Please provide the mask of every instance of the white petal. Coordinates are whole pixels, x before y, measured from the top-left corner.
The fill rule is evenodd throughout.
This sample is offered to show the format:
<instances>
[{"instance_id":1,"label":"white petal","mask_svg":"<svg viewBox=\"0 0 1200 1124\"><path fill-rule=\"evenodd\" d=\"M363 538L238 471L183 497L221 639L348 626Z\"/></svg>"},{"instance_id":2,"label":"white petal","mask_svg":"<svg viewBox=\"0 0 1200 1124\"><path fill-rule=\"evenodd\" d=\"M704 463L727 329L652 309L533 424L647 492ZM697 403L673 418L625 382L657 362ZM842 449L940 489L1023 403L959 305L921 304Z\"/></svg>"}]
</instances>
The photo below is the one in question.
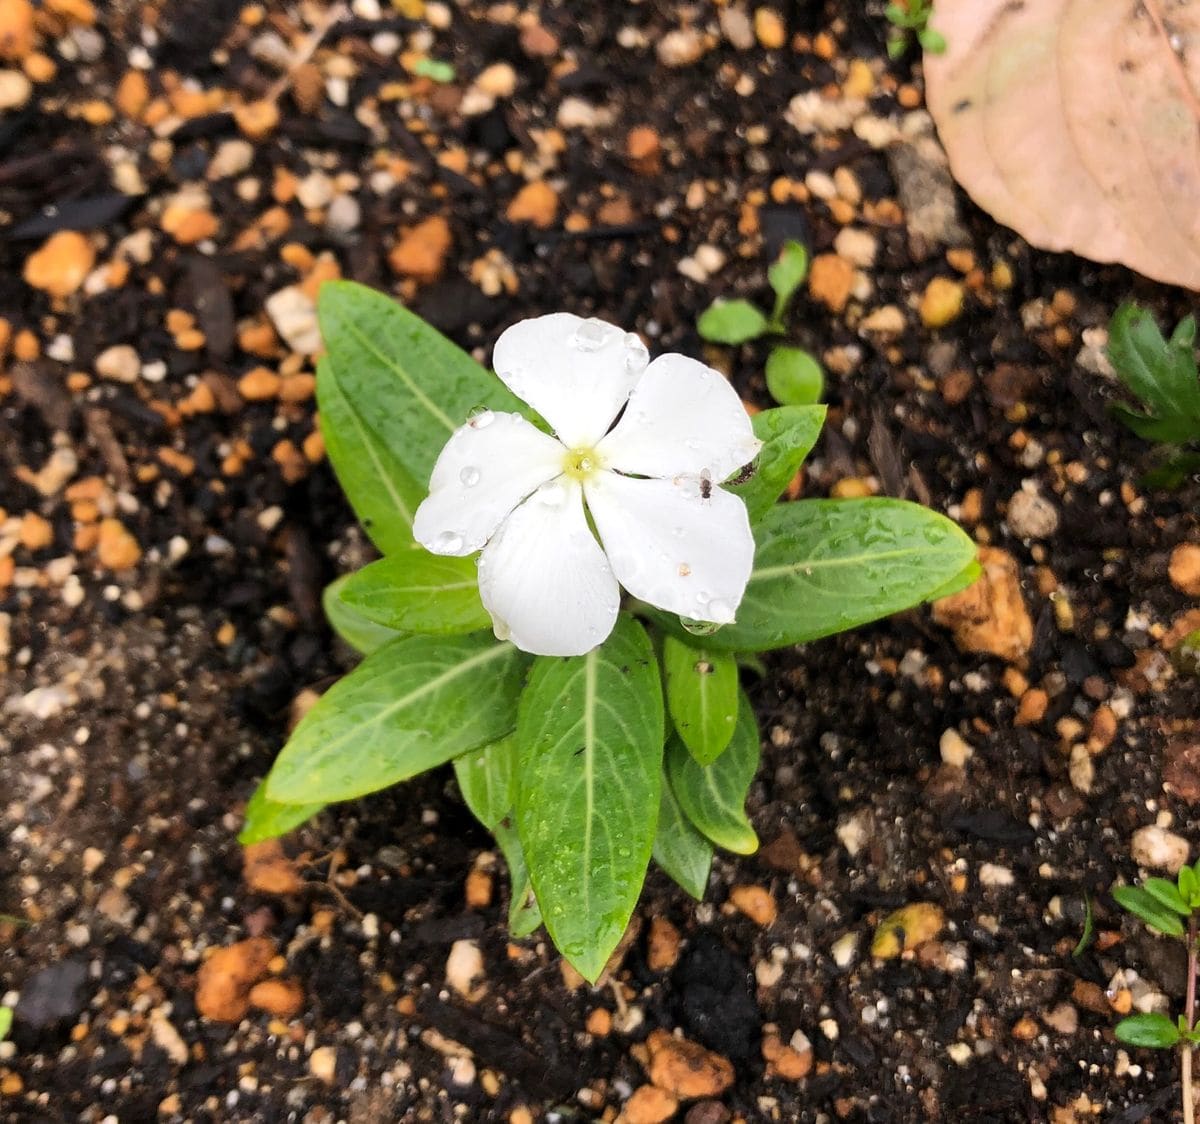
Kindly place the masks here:
<instances>
[{"instance_id":1,"label":"white petal","mask_svg":"<svg viewBox=\"0 0 1200 1124\"><path fill-rule=\"evenodd\" d=\"M435 554L464 556L480 549L515 506L542 484L561 473L566 450L557 440L541 432L518 414L484 411L453 433L437 459L431 478L429 496L420 504L414 517L413 536L426 548Z\"/></svg>"},{"instance_id":2,"label":"white petal","mask_svg":"<svg viewBox=\"0 0 1200 1124\"><path fill-rule=\"evenodd\" d=\"M731 623L751 573L754 545L744 502L716 486L707 489L699 478L635 479L602 471L584 484L588 506L615 574L621 585L643 601L687 618L720 623Z\"/></svg>"},{"instance_id":3,"label":"white petal","mask_svg":"<svg viewBox=\"0 0 1200 1124\"><path fill-rule=\"evenodd\" d=\"M754 458L762 444L754 436L751 422L735 390L722 375L701 363L681 355L665 353L651 363L631 393L625 414L597 448L609 467L627 473L659 477L706 474L717 484Z\"/></svg>"},{"instance_id":4,"label":"white petal","mask_svg":"<svg viewBox=\"0 0 1200 1124\"><path fill-rule=\"evenodd\" d=\"M607 431L649 361L645 346L637 336L598 319L585 320L569 313L556 313L519 322L506 330L496 343L492 362L497 374L516 395L535 409L569 448L594 445Z\"/></svg>"},{"instance_id":5,"label":"white petal","mask_svg":"<svg viewBox=\"0 0 1200 1124\"><path fill-rule=\"evenodd\" d=\"M491 615L498 638L511 640L519 649L538 655L567 656L583 654L606 640L615 623L619 606L619 587L607 559L586 522L579 483L567 479L546 484L514 511L485 548L479 560L479 586L482 602Z\"/></svg>"}]
</instances>

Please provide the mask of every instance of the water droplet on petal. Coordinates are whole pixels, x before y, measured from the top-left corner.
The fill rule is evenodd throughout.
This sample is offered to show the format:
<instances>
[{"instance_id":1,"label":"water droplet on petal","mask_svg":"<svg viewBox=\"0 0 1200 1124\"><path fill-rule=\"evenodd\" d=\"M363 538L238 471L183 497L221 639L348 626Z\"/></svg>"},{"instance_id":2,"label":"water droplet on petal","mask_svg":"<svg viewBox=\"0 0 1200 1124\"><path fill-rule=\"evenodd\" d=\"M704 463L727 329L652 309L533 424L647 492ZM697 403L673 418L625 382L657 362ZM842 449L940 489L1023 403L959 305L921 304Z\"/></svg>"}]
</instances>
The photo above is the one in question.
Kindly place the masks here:
<instances>
[{"instance_id":1,"label":"water droplet on petal","mask_svg":"<svg viewBox=\"0 0 1200 1124\"><path fill-rule=\"evenodd\" d=\"M624 365L629 374L640 374L645 368L650 360L646 346L636 333L626 333L624 341Z\"/></svg>"},{"instance_id":2,"label":"water droplet on petal","mask_svg":"<svg viewBox=\"0 0 1200 1124\"><path fill-rule=\"evenodd\" d=\"M463 486L470 488L478 484L481 478L481 471L477 467L471 466L466 466L460 472L459 477Z\"/></svg>"},{"instance_id":3,"label":"water droplet on petal","mask_svg":"<svg viewBox=\"0 0 1200 1124\"><path fill-rule=\"evenodd\" d=\"M713 599L708 603L706 611L717 623L722 624L731 623L734 619L734 612L733 607L723 600L719 599Z\"/></svg>"},{"instance_id":4,"label":"water droplet on petal","mask_svg":"<svg viewBox=\"0 0 1200 1124\"><path fill-rule=\"evenodd\" d=\"M477 430L486 428L493 423L495 419L495 415L491 410L484 407L476 407L469 412L468 419L468 423L470 427Z\"/></svg>"},{"instance_id":5,"label":"water droplet on petal","mask_svg":"<svg viewBox=\"0 0 1200 1124\"><path fill-rule=\"evenodd\" d=\"M590 318L582 322L574 332L571 341L572 345L579 350L585 352L593 352L599 350L604 344L610 332L609 326L600 320Z\"/></svg>"},{"instance_id":6,"label":"water droplet on petal","mask_svg":"<svg viewBox=\"0 0 1200 1124\"><path fill-rule=\"evenodd\" d=\"M508 623L497 616L493 616L492 620L493 626L493 632L497 640L501 641L505 641L509 639L511 635L511 629Z\"/></svg>"},{"instance_id":7,"label":"water droplet on petal","mask_svg":"<svg viewBox=\"0 0 1200 1124\"><path fill-rule=\"evenodd\" d=\"M708 636L713 634L721 627L716 623L680 617L680 622L683 628L688 632L694 635L701 636Z\"/></svg>"},{"instance_id":8,"label":"water droplet on petal","mask_svg":"<svg viewBox=\"0 0 1200 1124\"><path fill-rule=\"evenodd\" d=\"M565 503L567 496L566 490L560 483L552 482L539 489L537 497L543 505L553 508L561 507Z\"/></svg>"},{"instance_id":9,"label":"water droplet on petal","mask_svg":"<svg viewBox=\"0 0 1200 1124\"><path fill-rule=\"evenodd\" d=\"M439 534L433 541L432 547L433 553L452 555L461 550L464 544L464 539L461 534L450 531L446 531Z\"/></svg>"}]
</instances>

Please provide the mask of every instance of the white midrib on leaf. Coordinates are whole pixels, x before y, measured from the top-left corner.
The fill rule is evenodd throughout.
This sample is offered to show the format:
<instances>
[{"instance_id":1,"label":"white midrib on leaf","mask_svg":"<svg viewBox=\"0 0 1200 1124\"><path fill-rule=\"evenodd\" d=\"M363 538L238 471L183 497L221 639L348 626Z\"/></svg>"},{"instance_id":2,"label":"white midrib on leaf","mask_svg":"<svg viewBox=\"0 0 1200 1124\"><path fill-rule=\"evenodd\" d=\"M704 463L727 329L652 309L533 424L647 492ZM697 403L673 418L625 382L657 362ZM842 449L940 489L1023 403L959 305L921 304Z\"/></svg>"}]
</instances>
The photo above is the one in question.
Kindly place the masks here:
<instances>
[{"instance_id":1,"label":"white midrib on leaf","mask_svg":"<svg viewBox=\"0 0 1200 1124\"><path fill-rule=\"evenodd\" d=\"M361 738L365 726L376 726L398 711L435 692L448 683L479 666L508 653L512 647L509 643L498 643L497 645L455 664L437 676L392 702L367 722L352 728L340 737L326 744L327 753L338 747L350 737Z\"/></svg>"},{"instance_id":2,"label":"white midrib on leaf","mask_svg":"<svg viewBox=\"0 0 1200 1124\"><path fill-rule=\"evenodd\" d=\"M813 570L841 567L897 558L917 553L918 548L914 546L889 551L843 556L831 559L800 561L753 570L749 580L751 582L802 573L806 574Z\"/></svg>"},{"instance_id":3,"label":"white midrib on leaf","mask_svg":"<svg viewBox=\"0 0 1200 1124\"><path fill-rule=\"evenodd\" d=\"M384 352L378 349L370 338L363 334L350 319L345 319L342 325L364 348L372 354L385 366L396 374L427 411L450 432L454 432L458 427L428 396L403 368Z\"/></svg>"},{"instance_id":4,"label":"white midrib on leaf","mask_svg":"<svg viewBox=\"0 0 1200 1124\"><path fill-rule=\"evenodd\" d=\"M585 754L585 807L584 854L582 896L584 904L584 916L591 916L590 886L595 770L595 722L598 649L594 649L585 656L584 736L586 749Z\"/></svg>"}]
</instances>

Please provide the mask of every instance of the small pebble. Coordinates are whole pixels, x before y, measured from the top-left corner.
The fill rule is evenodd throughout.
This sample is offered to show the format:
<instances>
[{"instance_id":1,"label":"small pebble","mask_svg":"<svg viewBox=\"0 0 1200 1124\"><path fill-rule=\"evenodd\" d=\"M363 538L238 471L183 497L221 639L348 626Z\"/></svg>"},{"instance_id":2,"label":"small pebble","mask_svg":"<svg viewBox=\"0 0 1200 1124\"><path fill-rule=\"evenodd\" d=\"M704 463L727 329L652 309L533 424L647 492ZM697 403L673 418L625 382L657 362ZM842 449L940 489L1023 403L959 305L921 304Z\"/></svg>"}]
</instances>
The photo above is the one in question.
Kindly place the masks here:
<instances>
[{"instance_id":1,"label":"small pebble","mask_svg":"<svg viewBox=\"0 0 1200 1124\"><path fill-rule=\"evenodd\" d=\"M1165 870L1174 875L1187 862L1189 854L1189 842L1181 836L1157 825L1149 825L1135 830L1131 840L1131 855L1138 865L1149 869Z\"/></svg>"}]
</instances>

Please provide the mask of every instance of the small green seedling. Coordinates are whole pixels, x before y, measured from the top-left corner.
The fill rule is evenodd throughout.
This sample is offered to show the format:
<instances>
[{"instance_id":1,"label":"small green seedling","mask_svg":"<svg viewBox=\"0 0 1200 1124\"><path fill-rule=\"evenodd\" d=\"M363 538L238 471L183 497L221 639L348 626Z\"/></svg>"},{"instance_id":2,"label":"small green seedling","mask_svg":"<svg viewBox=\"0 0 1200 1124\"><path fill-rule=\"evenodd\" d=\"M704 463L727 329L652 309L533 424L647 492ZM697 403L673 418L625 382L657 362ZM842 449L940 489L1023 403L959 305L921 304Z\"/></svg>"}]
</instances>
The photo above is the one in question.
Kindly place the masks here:
<instances>
[{"instance_id":1,"label":"small green seedling","mask_svg":"<svg viewBox=\"0 0 1200 1124\"><path fill-rule=\"evenodd\" d=\"M11 1030L14 1014L13 1007L0 1005L0 1041L4 1041L8 1036Z\"/></svg>"},{"instance_id":2,"label":"small green seedling","mask_svg":"<svg viewBox=\"0 0 1200 1124\"><path fill-rule=\"evenodd\" d=\"M807 277L809 262L808 251L798 241L787 241L777 260L768 268L768 280L776 298L769 316L745 299L716 301L701 315L696 325L701 337L710 342L731 345L746 343L766 336L786 334L785 315L792 298ZM787 406L809 406L819 402L824 390L824 378L821 366L810 353L798 347L779 345L772 350L765 365L768 391L779 404Z\"/></svg>"},{"instance_id":3,"label":"small green seedling","mask_svg":"<svg viewBox=\"0 0 1200 1124\"><path fill-rule=\"evenodd\" d=\"M1153 932L1186 942L1187 965L1185 1011L1174 1019L1157 1011L1124 1017L1115 1028L1116 1038L1127 1045L1159 1049L1178 1048L1180 1055L1183 1117L1185 1124L1194 1124L1194 1101L1192 1085L1192 1058L1194 1049L1200 1042L1200 1026L1196 1022L1197 939L1200 914L1200 863L1180 869L1175 881L1157 877L1148 878L1141 887L1121 886L1113 889L1112 896L1120 906L1146 924Z\"/></svg>"},{"instance_id":4,"label":"small green seedling","mask_svg":"<svg viewBox=\"0 0 1200 1124\"><path fill-rule=\"evenodd\" d=\"M413 73L419 77L425 77L439 84L448 84L454 82L456 77L456 69L452 63L431 58L423 58L416 62L413 68Z\"/></svg>"},{"instance_id":5,"label":"small green seedling","mask_svg":"<svg viewBox=\"0 0 1200 1124\"><path fill-rule=\"evenodd\" d=\"M1180 321L1169 339L1164 338L1152 314L1129 301L1118 308L1110 321L1107 354L1119 380L1139 403L1137 408L1117 403L1111 407L1113 414L1138 436L1164 445L1184 446L1200 442L1200 381L1195 353L1196 322L1191 315ZM1147 477L1148 484L1169 488L1178 487L1188 475L1200 470L1200 452L1181 450L1174 452Z\"/></svg>"},{"instance_id":6,"label":"small green seedling","mask_svg":"<svg viewBox=\"0 0 1200 1124\"><path fill-rule=\"evenodd\" d=\"M905 54L912 36L924 51L934 54L942 54L947 48L946 38L928 25L933 13L931 0L899 0L899 2L889 3L885 9L885 16L892 25L887 38L887 50L890 58L896 59Z\"/></svg>"}]
</instances>

